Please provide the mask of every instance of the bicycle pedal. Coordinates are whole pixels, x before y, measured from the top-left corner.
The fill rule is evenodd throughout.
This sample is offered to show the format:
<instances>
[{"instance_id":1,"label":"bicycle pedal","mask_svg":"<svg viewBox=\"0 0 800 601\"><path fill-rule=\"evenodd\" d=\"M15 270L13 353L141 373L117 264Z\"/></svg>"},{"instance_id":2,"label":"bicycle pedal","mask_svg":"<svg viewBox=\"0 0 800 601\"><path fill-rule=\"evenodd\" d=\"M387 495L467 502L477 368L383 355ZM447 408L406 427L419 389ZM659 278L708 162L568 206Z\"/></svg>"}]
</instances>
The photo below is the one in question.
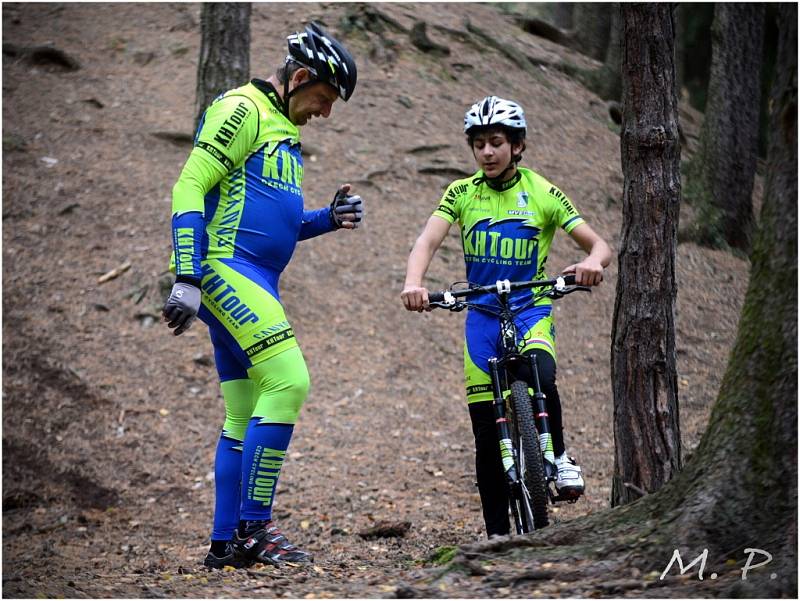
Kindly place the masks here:
<instances>
[{"instance_id":1,"label":"bicycle pedal","mask_svg":"<svg viewBox=\"0 0 800 601\"><path fill-rule=\"evenodd\" d=\"M575 503L583 496L583 492L568 491L568 494L559 494L551 496L551 500L554 504L564 502L571 504Z\"/></svg>"}]
</instances>

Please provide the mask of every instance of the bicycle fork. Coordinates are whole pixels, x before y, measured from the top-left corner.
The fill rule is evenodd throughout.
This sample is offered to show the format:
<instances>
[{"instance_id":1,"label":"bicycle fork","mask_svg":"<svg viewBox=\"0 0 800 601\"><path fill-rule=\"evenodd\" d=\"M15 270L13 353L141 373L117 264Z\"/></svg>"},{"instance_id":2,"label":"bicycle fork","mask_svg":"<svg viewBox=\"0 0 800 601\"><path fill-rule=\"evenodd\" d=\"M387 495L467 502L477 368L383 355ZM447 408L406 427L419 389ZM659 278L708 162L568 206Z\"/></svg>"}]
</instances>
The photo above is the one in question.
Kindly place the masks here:
<instances>
[{"instance_id":1,"label":"bicycle fork","mask_svg":"<svg viewBox=\"0 0 800 601\"><path fill-rule=\"evenodd\" d=\"M535 353L530 353L529 358L531 372L533 376L533 403L534 415L539 435L539 441L542 454L545 471L545 475L548 480L555 480L557 477L557 470L555 464L555 460L552 437L546 405L546 396L542 391L539 377L537 359Z\"/></svg>"},{"instance_id":2,"label":"bicycle fork","mask_svg":"<svg viewBox=\"0 0 800 601\"><path fill-rule=\"evenodd\" d=\"M512 443L512 434L509 427L509 420L506 415L505 402L503 397L498 366L496 357L489 360L490 373L492 382L494 398L493 404L495 420L500 447L502 463L509 482L515 486L519 481L519 476L516 469L516 458L514 455L515 448Z\"/></svg>"}]
</instances>

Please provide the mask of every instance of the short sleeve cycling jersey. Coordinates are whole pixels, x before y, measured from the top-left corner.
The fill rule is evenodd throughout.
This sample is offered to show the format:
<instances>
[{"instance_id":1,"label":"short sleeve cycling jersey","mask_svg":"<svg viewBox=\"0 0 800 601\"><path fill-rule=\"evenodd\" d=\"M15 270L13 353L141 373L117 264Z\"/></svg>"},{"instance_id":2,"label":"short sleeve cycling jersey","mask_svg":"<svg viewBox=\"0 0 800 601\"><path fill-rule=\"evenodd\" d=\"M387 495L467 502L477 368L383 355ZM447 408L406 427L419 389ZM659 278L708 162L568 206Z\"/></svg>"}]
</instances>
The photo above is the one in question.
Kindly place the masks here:
<instances>
[{"instance_id":1,"label":"short sleeve cycling jersey","mask_svg":"<svg viewBox=\"0 0 800 601\"><path fill-rule=\"evenodd\" d=\"M200 259L240 259L281 272L291 258L297 241L329 231L334 228L327 208L314 211L304 211L302 190L303 170L299 130L282 112L282 101L272 86L266 82L255 80L243 86L229 91L217 98L205 112L196 133L193 150L173 190L173 258L176 274L190 281L198 281L202 275Z\"/></svg>"},{"instance_id":2,"label":"short sleeve cycling jersey","mask_svg":"<svg viewBox=\"0 0 800 601\"><path fill-rule=\"evenodd\" d=\"M468 282L479 285L489 285L499 280L521 281L546 278L545 264L556 229L560 228L568 233L584 222L572 203L561 191L541 176L527 168L519 168L517 175L500 190L493 189L483 179L481 170L471 177L454 181L449 185L433 215L452 223L459 221ZM530 300L531 291L521 291L512 298L514 306ZM549 299L542 299L538 304L550 304Z\"/></svg>"}]
</instances>

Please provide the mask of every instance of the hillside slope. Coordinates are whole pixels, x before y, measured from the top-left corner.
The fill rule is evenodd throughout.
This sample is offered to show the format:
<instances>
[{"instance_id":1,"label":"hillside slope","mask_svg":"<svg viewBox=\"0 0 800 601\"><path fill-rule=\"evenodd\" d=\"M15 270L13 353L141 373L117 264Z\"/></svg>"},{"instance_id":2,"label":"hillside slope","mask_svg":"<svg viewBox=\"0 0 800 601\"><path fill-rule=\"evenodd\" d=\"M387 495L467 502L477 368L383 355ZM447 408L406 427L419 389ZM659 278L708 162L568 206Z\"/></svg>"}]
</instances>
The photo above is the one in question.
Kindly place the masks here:
<instances>
[{"instance_id":1,"label":"hillside slope","mask_svg":"<svg viewBox=\"0 0 800 601\"><path fill-rule=\"evenodd\" d=\"M474 477L472 440L462 386L462 315L406 313L399 300L407 253L453 173L474 170L461 130L463 113L472 102L490 93L519 100L525 107L531 129L524 162L566 192L597 231L616 248L621 223L619 141L602 102L574 81L545 65L522 70L510 57L527 56L546 64L566 59L588 68L592 61L519 30L492 6L476 4L439 5L253 4L252 75L266 77L284 55L284 37L308 19L319 19L344 38L359 59L359 86L352 100L304 129L306 205L325 206L340 183L351 182L367 203L366 227L301 243L281 282L283 300L308 363L313 382L280 483L275 514L295 542L316 552L314 569L207 574L198 567L207 546L213 502L213 455L223 413L206 329L200 323L177 339L158 321L169 250L170 190L190 149L157 133L191 134L200 7L190 4L4 4L4 42L26 47L52 44L80 61L77 72L37 62L25 53L3 56L3 592L5 596L316 596L387 597L438 547L473 542L481 537L482 523ZM569 447L587 474L587 498L555 515L562 521L608 506L613 459L609 351L617 260L595 293L566 299L556 308L559 327L559 372ZM688 244L679 246L678 345L683 439L689 452L698 441L727 360L747 279L748 263ZM432 289L463 278L460 242L454 227L428 275ZM449 56L435 57L413 48L406 32L417 19L425 20L429 36L450 49ZM411 522L406 538L364 540L356 534L382 520ZM582 255L567 237L558 235L548 264L553 274ZM131 267L102 284L97 278L128 262ZM488 46L475 27L496 39L507 54Z\"/></svg>"}]
</instances>

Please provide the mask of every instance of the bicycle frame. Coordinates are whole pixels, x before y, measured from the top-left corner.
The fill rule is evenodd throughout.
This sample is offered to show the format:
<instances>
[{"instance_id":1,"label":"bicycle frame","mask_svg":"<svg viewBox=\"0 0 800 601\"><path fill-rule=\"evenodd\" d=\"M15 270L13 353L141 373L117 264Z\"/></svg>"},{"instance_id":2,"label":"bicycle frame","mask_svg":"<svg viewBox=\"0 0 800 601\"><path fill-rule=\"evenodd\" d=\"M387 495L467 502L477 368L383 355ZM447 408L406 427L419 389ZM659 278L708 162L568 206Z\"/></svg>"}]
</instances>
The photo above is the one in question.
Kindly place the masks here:
<instances>
[{"instance_id":1,"label":"bicycle frame","mask_svg":"<svg viewBox=\"0 0 800 601\"><path fill-rule=\"evenodd\" d=\"M515 467L519 458L512 456L513 462L507 464L505 454L509 453L502 441L511 440L508 415L507 396L504 392L510 390L509 366L528 364L532 377L530 384L534 391L533 399L536 424L540 439L541 450L544 461L545 474L548 481L555 481L557 476L548 414L546 407L546 397L541 388L536 357L533 353L526 355L519 351L517 345L517 329L513 319L514 315L508 307L508 293L504 292L500 294L501 307L500 320L500 327L502 350L501 356L489 359L490 374L494 399L493 404L498 434L509 484L515 486L519 484L519 475ZM511 449L516 453L516 448L512 444Z\"/></svg>"}]
</instances>

